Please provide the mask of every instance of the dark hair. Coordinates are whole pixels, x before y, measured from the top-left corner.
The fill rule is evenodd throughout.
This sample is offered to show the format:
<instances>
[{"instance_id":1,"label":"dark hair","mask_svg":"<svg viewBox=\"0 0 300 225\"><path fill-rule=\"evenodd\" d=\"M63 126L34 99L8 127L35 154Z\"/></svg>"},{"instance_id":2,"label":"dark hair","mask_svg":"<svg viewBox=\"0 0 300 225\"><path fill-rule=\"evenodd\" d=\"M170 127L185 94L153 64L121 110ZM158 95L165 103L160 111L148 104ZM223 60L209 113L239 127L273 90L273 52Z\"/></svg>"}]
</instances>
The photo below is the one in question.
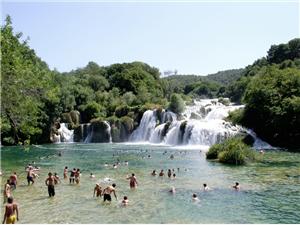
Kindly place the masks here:
<instances>
[{"instance_id":1,"label":"dark hair","mask_svg":"<svg viewBox=\"0 0 300 225\"><path fill-rule=\"evenodd\" d=\"M133 174L132 172L132 176L135 176L134 172Z\"/></svg>"},{"instance_id":2,"label":"dark hair","mask_svg":"<svg viewBox=\"0 0 300 225\"><path fill-rule=\"evenodd\" d=\"M48 176L51 176L53 174L50 172L49 171Z\"/></svg>"},{"instance_id":3,"label":"dark hair","mask_svg":"<svg viewBox=\"0 0 300 225\"><path fill-rule=\"evenodd\" d=\"M205 187L208 185L205 183L202 185Z\"/></svg>"},{"instance_id":4,"label":"dark hair","mask_svg":"<svg viewBox=\"0 0 300 225\"><path fill-rule=\"evenodd\" d=\"M126 196L124 196L124 200L127 200L129 198Z\"/></svg>"},{"instance_id":5,"label":"dark hair","mask_svg":"<svg viewBox=\"0 0 300 225\"><path fill-rule=\"evenodd\" d=\"M114 183L111 185L114 187L116 187L116 184Z\"/></svg>"},{"instance_id":6,"label":"dark hair","mask_svg":"<svg viewBox=\"0 0 300 225\"><path fill-rule=\"evenodd\" d=\"M239 185L238 181L237 183L236 181L236 185Z\"/></svg>"},{"instance_id":7,"label":"dark hair","mask_svg":"<svg viewBox=\"0 0 300 225\"><path fill-rule=\"evenodd\" d=\"M65 166L65 170L66 169L69 167Z\"/></svg>"},{"instance_id":8,"label":"dark hair","mask_svg":"<svg viewBox=\"0 0 300 225\"><path fill-rule=\"evenodd\" d=\"M11 196L7 198L7 202L11 204L12 202L13 204L13 196L12 198Z\"/></svg>"},{"instance_id":9,"label":"dark hair","mask_svg":"<svg viewBox=\"0 0 300 225\"><path fill-rule=\"evenodd\" d=\"M194 193L193 196L194 198L198 196Z\"/></svg>"},{"instance_id":10,"label":"dark hair","mask_svg":"<svg viewBox=\"0 0 300 225\"><path fill-rule=\"evenodd\" d=\"M7 183L10 183L10 181L11 180L7 179Z\"/></svg>"}]
</instances>

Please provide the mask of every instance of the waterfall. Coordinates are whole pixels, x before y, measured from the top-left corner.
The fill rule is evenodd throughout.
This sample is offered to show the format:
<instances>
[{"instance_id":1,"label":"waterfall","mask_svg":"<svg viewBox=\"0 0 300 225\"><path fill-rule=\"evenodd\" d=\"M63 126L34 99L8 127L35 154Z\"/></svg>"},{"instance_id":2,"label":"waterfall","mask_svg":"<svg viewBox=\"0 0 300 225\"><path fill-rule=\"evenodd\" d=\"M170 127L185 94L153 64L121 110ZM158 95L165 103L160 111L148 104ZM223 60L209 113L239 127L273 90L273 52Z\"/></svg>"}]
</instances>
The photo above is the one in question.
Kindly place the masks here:
<instances>
[{"instance_id":1,"label":"waterfall","mask_svg":"<svg viewBox=\"0 0 300 225\"><path fill-rule=\"evenodd\" d=\"M65 123L61 123L60 126L59 130L58 128L58 134L60 135L56 135L55 140L56 138L56 142L60 143L61 142L73 142L74 132L73 130L69 130L66 125Z\"/></svg>"},{"instance_id":2,"label":"waterfall","mask_svg":"<svg viewBox=\"0 0 300 225\"><path fill-rule=\"evenodd\" d=\"M131 141L137 141L141 142L144 141L148 141L154 131L155 127L157 123L157 119L156 112L155 110L148 110L144 113L139 126L132 134L130 138Z\"/></svg>"},{"instance_id":3,"label":"waterfall","mask_svg":"<svg viewBox=\"0 0 300 225\"><path fill-rule=\"evenodd\" d=\"M270 148L271 146L256 137L255 133L237 125L233 125L230 123L225 121L224 118L228 116L229 112L244 107L243 105L237 105L239 106L231 105L227 106L219 102L218 99L203 99L205 100L196 101L191 105L186 107L185 111L183 113L183 120L177 120L177 116L172 112L163 110L160 115L156 110L148 110L144 113L139 126L132 134L130 138L131 141L139 142L160 143L170 145L196 145L203 146L206 148L216 143L220 143L226 139L234 136L243 132L251 135L255 139L254 146L256 148Z\"/></svg>"},{"instance_id":4,"label":"waterfall","mask_svg":"<svg viewBox=\"0 0 300 225\"><path fill-rule=\"evenodd\" d=\"M100 121L88 125L87 134L85 140L84 138L84 143L106 143L104 142L112 143L111 130L110 124L106 121Z\"/></svg>"}]
</instances>

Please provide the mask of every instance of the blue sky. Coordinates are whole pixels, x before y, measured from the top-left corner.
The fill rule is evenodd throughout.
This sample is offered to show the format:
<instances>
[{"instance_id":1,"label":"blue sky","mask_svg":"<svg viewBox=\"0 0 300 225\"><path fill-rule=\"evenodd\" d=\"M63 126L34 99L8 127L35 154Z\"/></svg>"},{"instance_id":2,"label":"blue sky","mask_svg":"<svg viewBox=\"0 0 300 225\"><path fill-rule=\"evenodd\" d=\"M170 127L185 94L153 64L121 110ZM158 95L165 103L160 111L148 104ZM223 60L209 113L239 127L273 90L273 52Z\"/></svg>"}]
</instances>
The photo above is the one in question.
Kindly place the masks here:
<instances>
[{"instance_id":1,"label":"blue sky","mask_svg":"<svg viewBox=\"0 0 300 225\"><path fill-rule=\"evenodd\" d=\"M29 46L52 68L56 68L61 72L85 66L90 60L104 66L116 63L142 61L159 68L161 71L177 69L180 74L195 74L204 75L227 69L240 68L250 64L256 59L266 55L267 51L272 44L286 43L291 39L299 37L299 2L295 1L281 2L215 2L211 3L190 1L186 3L182 2L101 2L95 1L83 2L77 1L73 2L69 1L60 2L56 1L41 2L3 1L2 6L2 21L6 14L11 15L15 31L22 31L25 37L30 36Z\"/></svg>"}]
</instances>

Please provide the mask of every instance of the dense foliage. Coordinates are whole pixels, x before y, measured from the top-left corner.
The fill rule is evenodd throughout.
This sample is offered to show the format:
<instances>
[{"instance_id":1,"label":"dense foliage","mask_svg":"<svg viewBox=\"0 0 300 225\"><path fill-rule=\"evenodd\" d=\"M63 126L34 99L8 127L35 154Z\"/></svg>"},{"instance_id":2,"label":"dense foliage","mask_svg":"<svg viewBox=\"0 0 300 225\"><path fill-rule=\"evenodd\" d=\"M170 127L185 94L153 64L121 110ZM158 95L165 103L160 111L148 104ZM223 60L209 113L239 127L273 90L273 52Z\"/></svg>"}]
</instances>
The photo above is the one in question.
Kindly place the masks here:
<instances>
[{"instance_id":1,"label":"dense foliage","mask_svg":"<svg viewBox=\"0 0 300 225\"><path fill-rule=\"evenodd\" d=\"M49 127L49 116L60 112L53 106L59 102L59 86L54 82L55 72L50 71L46 63L36 56L34 51L28 47L27 41L21 41L22 34L18 33L14 35L10 17L7 17L5 25L1 29L1 51L2 55L1 66L1 139L2 143L7 144L30 143L31 140L37 139L42 137L44 132L49 134L46 128Z\"/></svg>"},{"instance_id":2,"label":"dense foliage","mask_svg":"<svg viewBox=\"0 0 300 225\"><path fill-rule=\"evenodd\" d=\"M245 103L245 109L229 114L232 121L253 129L258 135L273 145L278 146L299 149L300 145L300 79L300 39L293 39L286 44L272 45L266 58L259 59L250 66L246 67L244 76L227 88L227 93L232 100Z\"/></svg>"},{"instance_id":3,"label":"dense foliage","mask_svg":"<svg viewBox=\"0 0 300 225\"><path fill-rule=\"evenodd\" d=\"M210 147L209 151L206 154L206 158L209 159L215 159L222 163L228 164L241 165L246 163L246 162L255 160L256 156L256 152L249 147L248 145L244 144L241 138L231 138L224 141L224 142L220 144L216 144Z\"/></svg>"}]
</instances>

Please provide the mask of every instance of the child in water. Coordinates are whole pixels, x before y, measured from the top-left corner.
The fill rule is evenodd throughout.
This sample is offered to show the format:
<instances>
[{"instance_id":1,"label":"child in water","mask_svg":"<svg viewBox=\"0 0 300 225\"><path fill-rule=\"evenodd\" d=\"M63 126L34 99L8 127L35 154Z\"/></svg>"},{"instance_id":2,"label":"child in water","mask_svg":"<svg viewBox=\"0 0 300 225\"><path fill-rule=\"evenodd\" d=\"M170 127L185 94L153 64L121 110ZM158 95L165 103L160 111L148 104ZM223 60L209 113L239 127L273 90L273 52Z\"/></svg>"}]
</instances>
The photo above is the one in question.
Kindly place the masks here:
<instances>
[{"instance_id":1,"label":"child in water","mask_svg":"<svg viewBox=\"0 0 300 225\"><path fill-rule=\"evenodd\" d=\"M125 206L129 204L129 201L127 196L124 196L123 200L122 201L122 205Z\"/></svg>"},{"instance_id":2,"label":"child in water","mask_svg":"<svg viewBox=\"0 0 300 225\"><path fill-rule=\"evenodd\" d=\"M96 193L96 197L101 197L102 195L102 190L100 184L96 183L96 185L94 189L93 197L95 197L95 193Z\"/></svg>"}]
</instances>

